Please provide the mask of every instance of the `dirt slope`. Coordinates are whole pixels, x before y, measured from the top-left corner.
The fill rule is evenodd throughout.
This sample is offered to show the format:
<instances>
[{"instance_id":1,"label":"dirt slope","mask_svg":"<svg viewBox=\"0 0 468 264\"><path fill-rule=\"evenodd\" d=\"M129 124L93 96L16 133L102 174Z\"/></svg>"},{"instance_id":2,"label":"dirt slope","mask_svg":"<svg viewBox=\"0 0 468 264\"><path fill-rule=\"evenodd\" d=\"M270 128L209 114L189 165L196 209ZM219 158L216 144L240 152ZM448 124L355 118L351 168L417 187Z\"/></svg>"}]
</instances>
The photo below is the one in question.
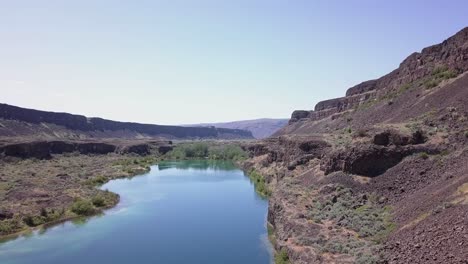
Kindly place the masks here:
<instances>
[{"instance_id":1,"label":"dirt slope","mask_svg":"<svg viewBox=\"0 0 468 264\"><path fill-rule=\"evenodd\" d=\"M272 192L268 219L274 230L272 236L276 249L286 252L291 263L468 263L468 41L468 27L447 40L411 55L401 63L400 67L379 79L365 82L350 88L345 97L319 102L313 111L298 110L293 113L288 125L267 140L243 146L251 153L251 158L244 165L247 170L256 170L262 174Z\"/></svg>"}]
</instances>

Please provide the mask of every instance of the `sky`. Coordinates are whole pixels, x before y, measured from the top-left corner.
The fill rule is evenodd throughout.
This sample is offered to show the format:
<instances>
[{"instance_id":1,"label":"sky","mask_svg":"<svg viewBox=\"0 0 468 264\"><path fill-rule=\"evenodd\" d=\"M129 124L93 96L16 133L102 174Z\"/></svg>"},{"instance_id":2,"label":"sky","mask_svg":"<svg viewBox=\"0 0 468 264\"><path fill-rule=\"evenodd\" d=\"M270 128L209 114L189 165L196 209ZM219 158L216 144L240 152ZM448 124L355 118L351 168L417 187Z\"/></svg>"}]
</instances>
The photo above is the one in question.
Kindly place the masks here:
<instances>
[{"instance_id":1,"label":"sky","mask_svg":"<svg viewBox=\"0 0 468 264\"><path fill-rule=\"evenodd\" d=\"M468 1L460 0L434 1L322 0L180 0L124 1L114 0L46 1L0 0L0 102L28 108L60 112L67 112L122 121L162 124L186 124L242 120L260 118L288 118L295 109L311 109L321 100L344 96L346 89L363 81L380 77L396 68L403 59L427 46L441 42L468 25Z\"/></svg>"}]
</instances>

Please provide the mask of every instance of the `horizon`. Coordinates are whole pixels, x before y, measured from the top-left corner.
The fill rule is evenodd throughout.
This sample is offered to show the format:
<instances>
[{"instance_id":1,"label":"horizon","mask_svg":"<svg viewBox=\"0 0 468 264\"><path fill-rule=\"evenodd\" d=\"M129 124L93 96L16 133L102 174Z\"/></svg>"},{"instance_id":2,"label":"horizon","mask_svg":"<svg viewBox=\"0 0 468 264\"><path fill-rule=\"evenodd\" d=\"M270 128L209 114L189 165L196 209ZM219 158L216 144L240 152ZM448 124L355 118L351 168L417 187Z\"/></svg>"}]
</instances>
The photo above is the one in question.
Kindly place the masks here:
<instances>
[{"instance_id":1,"label":"horizon","mask_svg":"<svg viewBox=\"0 0 468 264\"><path fill-rule=\"evenodd\" d=\"M217 3L213 1L202 1L197 4L180 1L162 2L124 3L83 1L79 3L37 3L33 1L7 2L0 12L0 33L3 37L0 52L0 86L2 90L1 103L43 111L62 112L119 121L166 125L198 124L252 120L262 118L287 119L295 109L312 110L318 101L345 96L346 89L366 80L378 78L397 68L400 62L412 53L443 41L468 25L464 11L468 5L461 1L449 1L452 4L422 1L378 4L366 0L358 3L292 1L287 3L258 0L229 3ZM429 21L423 18L441 14L443 19Z\"/></svg>"}]
</instances>

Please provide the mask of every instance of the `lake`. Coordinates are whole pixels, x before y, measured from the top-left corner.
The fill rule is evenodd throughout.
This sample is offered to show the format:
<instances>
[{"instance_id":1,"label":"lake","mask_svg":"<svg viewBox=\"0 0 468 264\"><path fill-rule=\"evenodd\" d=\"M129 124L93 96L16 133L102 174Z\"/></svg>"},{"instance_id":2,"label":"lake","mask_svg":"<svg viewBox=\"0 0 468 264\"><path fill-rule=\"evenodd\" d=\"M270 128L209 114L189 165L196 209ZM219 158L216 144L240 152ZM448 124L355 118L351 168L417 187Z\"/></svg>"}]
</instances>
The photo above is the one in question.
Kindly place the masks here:
<instances>
[{"instance_id":1,"label":"lake","mask_svg":"<svg viewBox=\"0 0 468 264\"><path fill-rule=\"evenodd\" d=\"M216 161L180 161L176 162L163 162L153 167L149 173L128 179L117 179L101 187L121 195L121 201L116 207L99 216L67 222L47 229L36 231L29 235L0 244L0 264L26 264L37 263L41 264L124 263L152 264L191 263L215 264L244 263L271 263L271 247L267 238L266 219L268 202L255 193L254 187L246 176L230 162Z\"/></svg>"}]
</instances>

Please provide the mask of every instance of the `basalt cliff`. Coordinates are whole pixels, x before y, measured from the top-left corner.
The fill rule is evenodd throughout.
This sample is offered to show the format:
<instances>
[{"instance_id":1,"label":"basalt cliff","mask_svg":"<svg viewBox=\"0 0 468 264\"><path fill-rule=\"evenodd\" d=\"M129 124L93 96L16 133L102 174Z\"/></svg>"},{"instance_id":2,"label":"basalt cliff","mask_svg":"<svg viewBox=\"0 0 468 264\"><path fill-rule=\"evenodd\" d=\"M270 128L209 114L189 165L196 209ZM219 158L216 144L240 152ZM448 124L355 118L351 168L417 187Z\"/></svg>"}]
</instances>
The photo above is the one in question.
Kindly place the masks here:
<instances>
[{"instance_id":1,"label":"basalt cliff","mask_svg":"<svg viewBox=\"0 0 468 264\"><path fill-rule=\"evenodd\" d=\"M191 127L145 124L126 122L113 121L100 118L90 118L80 115L65 113L50 112L23 108L0 103L0 137L29 137L47 139L83 139L110 138L133 139L149 139L154 138L177 139L252 139L253 137L250 131L238 129L233 129L209 127Z\"/></svg>"},{"instance_id":2,"label":"basalt cliff","mask_svg":"<svg viewBox=\"0 0 468 264\"><path fill-rule=\"evenodd\" d=\"M441 43L412 54L402 62L398 68L381 78L364 82L348 89L345 97L319 102L312 111L304 110L294 111L288 125L267 139L244 145L251 157L244 163L245 170L260 172L271 193L268 220L271 229L270 236L281 260L297 263L468 263L468 32L466 28Z\"/></svg>"}]
</instances>

